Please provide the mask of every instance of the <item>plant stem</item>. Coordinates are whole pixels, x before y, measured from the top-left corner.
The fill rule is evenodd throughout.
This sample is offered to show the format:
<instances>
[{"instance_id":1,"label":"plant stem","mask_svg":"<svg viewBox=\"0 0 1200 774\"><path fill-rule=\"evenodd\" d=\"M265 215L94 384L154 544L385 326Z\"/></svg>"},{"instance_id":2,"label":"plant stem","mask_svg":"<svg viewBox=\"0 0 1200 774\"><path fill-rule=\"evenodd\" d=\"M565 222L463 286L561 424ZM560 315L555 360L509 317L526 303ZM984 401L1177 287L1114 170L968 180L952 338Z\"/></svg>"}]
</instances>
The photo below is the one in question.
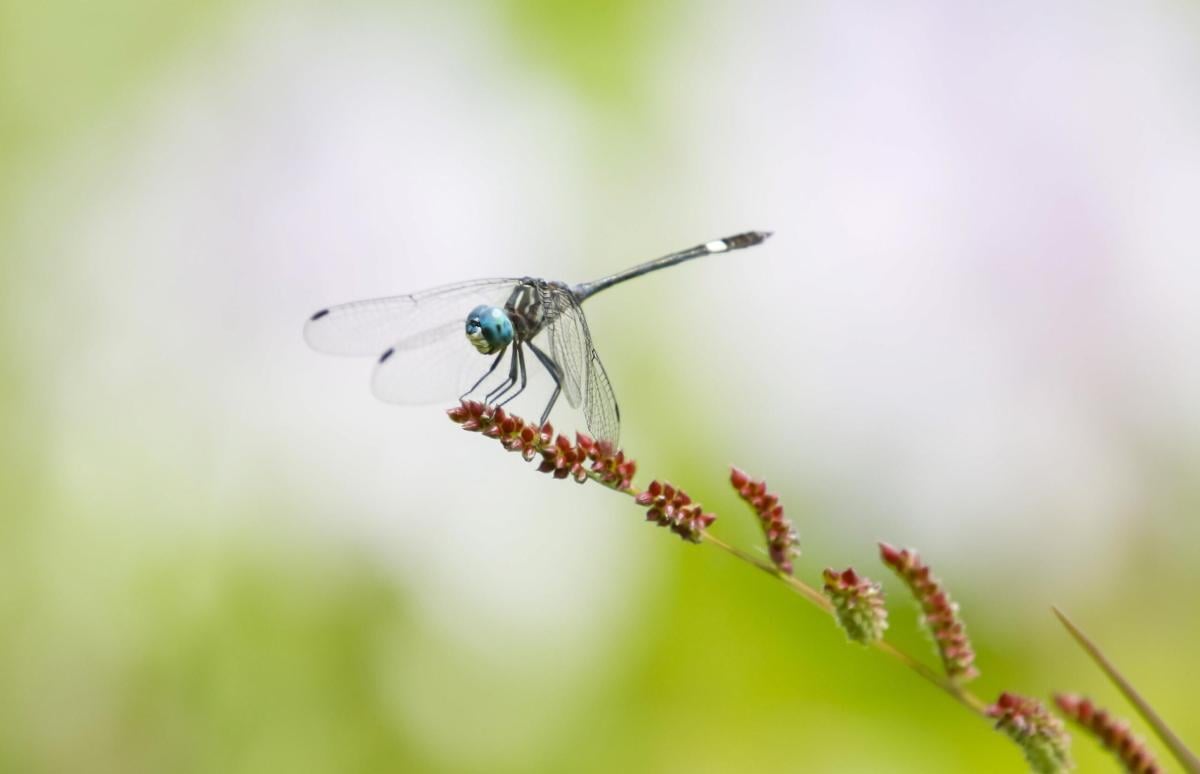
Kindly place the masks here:
<instances>
[{"instance_id":1,"label":"plant stem","mask_svg":"<svg viewBox=\"0 0 1200 774\"><path fill-rule=\"evenodd\" d=\"M986 715L986 703L949 678L939 673L885 640L877 640L871 643L872 647L900 662L977 714ZM777 569L774 565L754 557L705 531L703 535L703 540L782 581L793 590L831 616L835 612L832 603L819 591L800 580Z\"/></svg>"},{"instance_id":2,"label":"plant stem","mask_svg":"<svg viewBox=\"0 0 1200 774\"><path fill-rule=\"evenodd\" d=\"M1053 612L1075 640L1118 688L1143 718L1184 769L1191 774L1200 774L1200 760L1187 747L1129 682L1104 655L1095 644L1056 607L1052 607Z\"/></svg>"},{"instance_id":3,"label":"plant stem","mask_svg":"<svg viewBox=\"0 0 1200 774\"><path fill-rule=\"evenodd\" d=\"M706 531L701 534L703 540L723 550L733 556L749 564L782 581L798 593L826 612L833 614L833 606L821 592L799 580L778 570L773 564L752 556L741 550L717 538L710 533Z\"/></svg>"},{"instance_id":4,"label":"plant stem","mask_svg":"<svg viewBox=\"0 0 1200 774\"><path fill-rule=\"evenodd\" d=\"M975 714L986 716L986 703L958 683L928 666L916 658L883 639L871 643L872 648L887 655L910 669L927 681L953 698ZM754 556L724 541L707 531L700 533L703 541L781 581L795 592L826 613L834 615L833 605L821 591L794 577L779 570L774 564ZM607 488L636 498L640 491L633 488L621 489L608 485L595 473L589 471L588 476Z\"/></svg>"}]
</instances>

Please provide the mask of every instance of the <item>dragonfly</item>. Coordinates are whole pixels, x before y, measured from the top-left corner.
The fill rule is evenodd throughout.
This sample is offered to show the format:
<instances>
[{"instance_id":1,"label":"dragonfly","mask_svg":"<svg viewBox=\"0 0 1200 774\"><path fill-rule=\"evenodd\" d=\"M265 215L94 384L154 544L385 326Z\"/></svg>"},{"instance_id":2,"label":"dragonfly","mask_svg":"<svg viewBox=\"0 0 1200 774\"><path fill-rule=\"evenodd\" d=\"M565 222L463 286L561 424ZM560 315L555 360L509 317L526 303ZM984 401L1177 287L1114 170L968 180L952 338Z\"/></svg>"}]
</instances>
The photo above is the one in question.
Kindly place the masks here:
<instances>
[{"instance_id":1,"label":"dragonfly","mask_svg":"<svg viewBox=\"0 0 1200 774\"><path fill-rule=\"evenodd\" d=\"M596 280L574 285L532 277L470 280L403 295L350 302L318 310L307 321L303 335L310 346L321 353L377 357L372 379L372 392L383 401L405 404L437 403L454 398L467 399L507 362L507 375L483 396L483 403L502 407L527 389L529 367L535 362L547 372L555 385L538 424L544 426L559 397L564 395L572 408L582 409L588 431L598 440L617 444L621 418L613 388L597 352L581 304L597 293L640 276L701 257L759 245L772 233L752 230L678 251Z\"/></svg>"}]
</instances>

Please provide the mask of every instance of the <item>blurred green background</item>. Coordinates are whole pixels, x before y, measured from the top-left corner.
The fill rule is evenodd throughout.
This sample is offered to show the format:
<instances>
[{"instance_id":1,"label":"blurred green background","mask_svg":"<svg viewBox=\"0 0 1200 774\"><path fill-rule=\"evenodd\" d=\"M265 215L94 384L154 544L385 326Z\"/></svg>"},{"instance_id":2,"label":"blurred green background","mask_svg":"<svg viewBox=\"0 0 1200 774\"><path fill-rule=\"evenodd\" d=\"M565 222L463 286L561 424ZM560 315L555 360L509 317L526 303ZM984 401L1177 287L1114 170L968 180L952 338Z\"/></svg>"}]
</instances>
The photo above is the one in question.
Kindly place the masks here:
<instances>
[{"instance_id":1,"label":"blurred green background","mask_svg":"<svg viewBox=\"0 0 1200 774\"><path fill-rule=\"evenodd\" d=\"M638 483L669 477L718 513L717 534L755 548L757 527L724 483L731 462L769 480L803 534L802 577L850 565L888 585L895 642L932 659L909 603L874 560L876 539L920 548L960 601L979 655L978 693L1078 691L1131 715L1048 614L1058 603L1092 634L1186 739L1200 741L1197 477L1200 425L1195 203L1200 195L1200 14L1192 4L879 8L872 4L557 2L346 3L0 2L0 422L0 770L18 772L1019 771L1017 748L896 664L849 645L828 619L759 573L646 525L626 497L550 479L447 423L438 407L397 409L370 399L366 364L325 359L304 348L300 324L316 307L478 276L533 275L579 280L745 228L775 229L767 246L675 269L589 303L592 329L622 403L624 447L642 464ZM1081 771L1114 768L1087 740L1076 741Z\"/></svg>"}]
</instances>

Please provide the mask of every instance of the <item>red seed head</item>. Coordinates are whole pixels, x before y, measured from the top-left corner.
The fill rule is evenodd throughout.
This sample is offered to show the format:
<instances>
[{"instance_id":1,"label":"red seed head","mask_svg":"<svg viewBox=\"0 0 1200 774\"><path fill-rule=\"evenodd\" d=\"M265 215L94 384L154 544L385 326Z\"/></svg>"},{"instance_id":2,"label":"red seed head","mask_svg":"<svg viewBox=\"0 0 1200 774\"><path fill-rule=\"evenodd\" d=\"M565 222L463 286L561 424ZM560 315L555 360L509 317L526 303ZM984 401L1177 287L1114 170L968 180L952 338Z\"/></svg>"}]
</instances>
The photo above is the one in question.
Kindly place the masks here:
<instances>
[{"instance_id":1,"label":"red seed head","mask_svg":"<svg viewBox=\"0 0 1200 774\"><path fill-rule=\"evenodd\" d=\"M1087 698L1070 694L1056 694L1053 701L1067 718L1082 728L1105 748L1115 754L1127 772L1134 774L1159 774L1162 770L1142 740L1131 732L1128 723L1112 717L1106 711L1098 708Z\"/></svg>"},{"instance_id":2,"label":"red seed head","mask_svg":"<svg viewBox=\"0 0 1200 774\"><path fill-rule=\"evenodd\" d=\"M768 552L773 564L782 572L790 575L793 571L793 558L799 555L798 535L793 525L786 517L776 495L767 492L765 481L754 481L749 475L734 466L730 474L730 482L741 498L755 512L767 542Z\"/></svg>"},{"instance_id":3,"label":"red seed head","mask_svg":"<svg viewBox=\"0 0 1200 774\"><path fill-rule=\"evenodd\" d=\"M957 606L916 553L907 549L899 550L885 543L879 543L881 560L904 581L921 606L923 613L923 622L930 633L937 648L947 675L955 680L966 681L979 675L974 663L975 656L963 623L959 617Z\"/></svg>"},{"instance_id":4,"label":"red seed head","mask_svg":"<svg viewBox=\"0 0 1200 774\"><path fill-rule=\"evenodd\" d=\"M997 719L996 728L1006 734L1020 746L1031 769L1036 772L1056 773L1069 771L1073 766L1069 754L1070 738L1066 733L1061 722L1055 717L1037 700L1005 692L986 711L989 716Z\"/></svg>"},{"instance_id":5,"label":"red seed head","mask_svg":"<svg viewBox=\"0 0 1200 774\"><path fill-rule=\"evenodd\" d=\"M825 594L834 606L835 617L851 640L865 644L881 639L888 625L887 614L880 584L858 576L850 567L840 573L832 569L826 569L823 573Z\"/></svg>"}]
</instances>

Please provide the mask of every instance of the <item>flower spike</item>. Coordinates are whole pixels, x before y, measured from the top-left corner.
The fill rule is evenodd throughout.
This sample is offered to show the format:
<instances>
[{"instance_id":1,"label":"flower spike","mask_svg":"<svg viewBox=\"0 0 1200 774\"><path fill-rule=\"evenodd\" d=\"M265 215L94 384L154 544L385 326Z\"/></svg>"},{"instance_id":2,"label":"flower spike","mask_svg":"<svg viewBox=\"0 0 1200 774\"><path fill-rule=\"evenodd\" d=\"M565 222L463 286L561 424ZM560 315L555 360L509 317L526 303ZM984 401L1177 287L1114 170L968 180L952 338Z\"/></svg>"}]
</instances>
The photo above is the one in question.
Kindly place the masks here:
<instances>
[{"instance_id":1,"label":"flower spike","mask_svg":"<svg viewBox=\"0 0 1200 774\"><path fill-rule=\"evenodd\" d=\"M555 438L554 443L540 449L542 460L538 471L551 474L556 478L564 478L571 477L579 483L586 481L587 477L587 470L582 466L586 458L584 453L573 445L565 436L560 435Z\"/></svg>"},{"instance_id":2,"label":"flower spike","mask_svg":"<svg viewBox=\"0 0 1200 774\"><path fill-rule=\"evenodd\" d=\"M735 467L731 469L730 481L737 493L756 513L767 541L769 555L773 564L782 572L789 575L793 573L792 559L800 553L798 546L799 537L792 523L785 517L783 508L775 494L767 492L765 481L751 479L748 474Z\"/></svg>"},{"instance_id":3,"label":"flower spike","mask_svg":"<svg viewBox=\"0 0 1200 774\"><path fill-rule=\"evenodd\" d=\"M591 478L608 487L628 492L637 464L607 442L596 442L580 433L575 444L564 435L555 435L553 428L549 423L539 427L519 417L506 413L504 409L474 401L461 401L460 405L447 410L448 417L465 430L498 440L506 450L520 453L527 462L540 457L538 470L560 479L571 478L581 484Z\"/></svg>"},{"instance_id":4,"label":"flower spike","mask_svg":"<svg viewBox=\"0 0 1200 774\"><path fill-rule=\"evenodd\" d=\"M598 481L611 488L621 491L630 491L632 484L632 480L636 472L636 462L626 458L624 452L613 448L611 441L596 441L584 434L578 432L576 445L592 463L591 469Z\"/></svg>"},{"instance_id":5,"label":"flower spike","mask_svg":"<svg viewBox=\"0 0 1200 774\"><path fill-rule=\"evenodd\" d=\"M1111 716L1104 710L1097 707L1087 698L1069 694L1055 694L1054 699L1059 709L1071 720L1095 737L1104 748L1116 754L1126 771L1132 774L1159 774L1162 770L1141 739L1132 734L1127 723Z\"/></svg>"},{"instance_id":6,"label":"flower spike","mask_svg":"<svg viewBox=\"0 0 1200 774\"><path fill-rule=\"evenodd\" d=\"M953 680L963 682L978 676L978 671L974 664L975 655L958 612L958 607L931 572L929 567L921 561L917 553L909 550L899 550L885 543L880 543L881 558L907 585L922 608L924 622L933 639L943 663L946 674Z\"/></svg>"},{"instance_id":7,"label":"flower spike","mask_svg":"<svg viewBox=\"0 0 1200 774\"><path fill-rule=\"evenodd\" d=\"M684 492L667 483L656 481L651 482L646 491L636 496L636 501L639 505L648 506L646 519L664 527L668 527L682 538L691 542L700 543L703 530L712 524L716 518L715 514L707 513Z\"/></svg>"},{"instance_id":8,"label":"flower spike","mask_svg":"<svg viewBox=\"0 0 1200 774\"><path fill-rule=\"evenodd\" d=\"M873 582L866 578L858 576L851 567L839 573L831 568L823 571L825 594L833 604L837 620L852 641L867 644L881 639L888 625L887 613L880 584Z\"/></svg>"},{"instance_id":9,"label":"flower spike","mask_svg":"<svg viewBox=\"0 0 1200 774\"><path fill-rule=\"evenodd\" d=\"M987 715L997 719L996 728L1005 733L1021 747L1032 771L1042 774L1055 774L1070 771L1073 766L1069 753L1070 737L1065 731L1062 722L1054 716L1037 700L1005 692L1000 695L996 703L987 708Z\"/></svg>"}]
</instances>

